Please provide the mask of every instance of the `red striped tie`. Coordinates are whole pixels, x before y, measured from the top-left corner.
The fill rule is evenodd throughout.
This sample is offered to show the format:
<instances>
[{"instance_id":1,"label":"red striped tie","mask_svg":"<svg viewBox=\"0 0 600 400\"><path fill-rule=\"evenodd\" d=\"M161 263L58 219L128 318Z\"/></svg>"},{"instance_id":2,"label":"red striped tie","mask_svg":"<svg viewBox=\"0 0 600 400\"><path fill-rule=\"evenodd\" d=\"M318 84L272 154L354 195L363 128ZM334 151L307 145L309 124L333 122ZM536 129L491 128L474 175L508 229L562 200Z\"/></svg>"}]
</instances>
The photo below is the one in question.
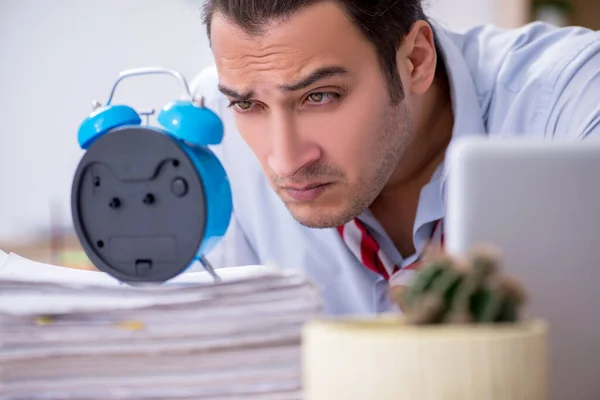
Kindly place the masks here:
<instances>
[{"instance_id":1,"label":"red striped tie","mask_svg":"<svg viewBox=\"0 0 600 400\"><path fill-rule=\"evenodd\" d=\"M393 275L401 269L404 271L413 271L419 268L420 262L419 258L413 263L401 268L392 262L390 258L384 253L372 235L361 221L355 219L337 228L339 233L349 249L358 259L363 265L372 271L381 275L387 280ZM435 221L430 241L430 243L442 245L444 240L441 220Z\"/></svg>"}]
</instances>

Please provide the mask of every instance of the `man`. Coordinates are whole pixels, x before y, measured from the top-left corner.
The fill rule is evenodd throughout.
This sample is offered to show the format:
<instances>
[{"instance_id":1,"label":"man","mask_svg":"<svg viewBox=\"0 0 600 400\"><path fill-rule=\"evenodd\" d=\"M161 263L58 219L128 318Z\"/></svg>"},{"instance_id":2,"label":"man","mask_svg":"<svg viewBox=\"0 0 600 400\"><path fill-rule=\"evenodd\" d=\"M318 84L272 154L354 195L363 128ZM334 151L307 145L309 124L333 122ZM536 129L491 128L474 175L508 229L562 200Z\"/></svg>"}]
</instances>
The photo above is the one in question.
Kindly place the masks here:
<instances>
[{"instance_id":1,"label":"man","mask_svg":"<svg viewBox=\"0 0 600 400\"><path fill-rule=\"evenodd\" d=\"M443 242L445 154L449 142L464 135L483 134L492 137L527 136L543 139L585 139L600 135L600 33L580 28L561 29L537 23L512 31L483 26L462 34L451 33L426 20L419 0L285 0L207 0L205 18L216 67L204 71L195 82L196 91L224 121L226 139L215 149L228 173L233 192L235 215L220 250L209 257L217 265L275 264L285 268L301 268L314 278L323 291L326 312L334 314L385 312L391 309L388 293L390 285L408 284L425 244Z\"/></svg>"}]
</instances>

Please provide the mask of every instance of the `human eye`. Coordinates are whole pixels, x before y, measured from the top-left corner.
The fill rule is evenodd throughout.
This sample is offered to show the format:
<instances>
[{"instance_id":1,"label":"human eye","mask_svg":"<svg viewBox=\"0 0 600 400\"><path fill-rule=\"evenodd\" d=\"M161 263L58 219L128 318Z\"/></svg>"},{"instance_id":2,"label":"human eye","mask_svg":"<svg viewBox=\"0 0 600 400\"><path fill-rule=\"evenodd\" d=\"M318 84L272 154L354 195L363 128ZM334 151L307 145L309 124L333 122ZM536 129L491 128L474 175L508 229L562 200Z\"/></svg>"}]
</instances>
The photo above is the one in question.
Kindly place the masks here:
<instances>
[{"instance_id":1,"label":"human eye","mask_svg":"<svg viewBox=\"0 0 600 400\"><path fill-rule=\"evenodd\" d=\"M233 108L235 111L240 112L247 112L251 110L255 105L252 101L242 100L238 101L231 101L228 106L229 108Z\"/></svg>"},{"instance_id":2,"label":"human eye","mask_svg":"<svg viewBox=\"0 0 600 400\"><path fill-rule=\"evenodd\" d=\"M313 92L308 95L307 98L308 103L312 106L321 106L338 100L342 96L335 92Z\"/></svg>"}]
</instances>

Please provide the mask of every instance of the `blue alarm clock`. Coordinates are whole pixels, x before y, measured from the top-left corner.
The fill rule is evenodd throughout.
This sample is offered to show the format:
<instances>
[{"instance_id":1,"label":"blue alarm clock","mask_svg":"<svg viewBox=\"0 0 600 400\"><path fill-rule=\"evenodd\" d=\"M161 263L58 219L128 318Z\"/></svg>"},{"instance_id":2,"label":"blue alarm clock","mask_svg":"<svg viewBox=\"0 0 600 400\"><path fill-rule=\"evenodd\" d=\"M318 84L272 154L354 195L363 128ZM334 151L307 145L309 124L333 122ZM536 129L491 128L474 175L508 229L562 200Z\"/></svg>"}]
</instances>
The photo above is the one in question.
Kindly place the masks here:
<instances>
[{"instance_id":1,"label":"blue alarm clock","mask_svg":"<svg viewBox=\"0 0 600 400\"><path fill-rule=\"evenodd\" d=\"M217 245L226 232L232 215L232 199L230 186L225 170L215 155L207 146L220 144L223 137L223 123L217 115L203 105L202 98L193 98L185 79L179 72L161 68L142 68L122 72L113 87L106 105L95 103L93 112L81 123L78 134L79 145L85 152L75 172L71 195L71 208L75 231L86 254L96 267L125 283L166 282L183 272L199 260L214 278L219 279L204 256ZM129 77L150 74L166 74L177 78L185 87L187 99L170 102L162 108L157 117L159 126L142 125L142 114L127 105L111 104L118 83Z\"/></svg>"}]
</instances>

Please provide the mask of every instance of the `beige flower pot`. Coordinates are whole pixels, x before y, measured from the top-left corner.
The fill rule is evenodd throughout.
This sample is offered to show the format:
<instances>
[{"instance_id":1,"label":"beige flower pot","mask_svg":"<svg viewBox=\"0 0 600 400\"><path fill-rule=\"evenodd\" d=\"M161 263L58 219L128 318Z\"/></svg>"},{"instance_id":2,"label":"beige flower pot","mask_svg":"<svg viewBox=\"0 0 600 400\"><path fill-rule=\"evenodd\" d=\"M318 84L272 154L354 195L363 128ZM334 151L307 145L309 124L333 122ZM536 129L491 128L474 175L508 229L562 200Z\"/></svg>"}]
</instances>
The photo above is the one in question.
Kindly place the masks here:
<instances>
[{"instance_id":1,"label":"beige flower pot","mask_svg":"<svg viewBox=\"0 0 600 400\"><path fill-rule=\"evenodd\" d=\"M530 321L507 325L463 325L407 326L397 319L376 318L361 320L316 320L306 325L303 334L303 372L305 400L493 400L545 400L548 396L547 382L548 370L547 327L543 321Z\"/></svg>"}]
</instances>

